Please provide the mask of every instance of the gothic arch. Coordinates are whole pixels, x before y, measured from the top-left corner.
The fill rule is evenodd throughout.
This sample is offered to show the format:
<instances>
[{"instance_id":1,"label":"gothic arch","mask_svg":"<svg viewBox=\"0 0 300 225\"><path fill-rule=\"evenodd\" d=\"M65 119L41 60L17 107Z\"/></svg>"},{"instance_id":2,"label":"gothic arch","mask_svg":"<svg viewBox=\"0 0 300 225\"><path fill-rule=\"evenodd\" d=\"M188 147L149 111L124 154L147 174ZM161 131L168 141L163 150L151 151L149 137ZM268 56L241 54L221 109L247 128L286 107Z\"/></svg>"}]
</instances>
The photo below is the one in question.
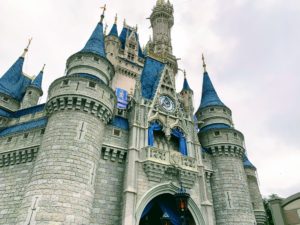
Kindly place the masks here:
<instances>
[{"instance_id":1,"label":"gothic arch","mask_svg":"<svg viewBox=\"0 0 300 225\"><path fill-rule=\"evenodd\" d=\"M171 194L173 195L178 191L179 187L175 185L171 182L167 182L169 183L160 184L151 188L148 192L144 194L140 200L138 201L135 213L136 223L136 225L138 225L140 221L141 216L144 209L149 202L156 197L163 194ZM197 225L205 225L205 222L202 214L201 211L192 198L191 197L188 204L188 208L196 224Z\"/></svg>"}]
</instances>

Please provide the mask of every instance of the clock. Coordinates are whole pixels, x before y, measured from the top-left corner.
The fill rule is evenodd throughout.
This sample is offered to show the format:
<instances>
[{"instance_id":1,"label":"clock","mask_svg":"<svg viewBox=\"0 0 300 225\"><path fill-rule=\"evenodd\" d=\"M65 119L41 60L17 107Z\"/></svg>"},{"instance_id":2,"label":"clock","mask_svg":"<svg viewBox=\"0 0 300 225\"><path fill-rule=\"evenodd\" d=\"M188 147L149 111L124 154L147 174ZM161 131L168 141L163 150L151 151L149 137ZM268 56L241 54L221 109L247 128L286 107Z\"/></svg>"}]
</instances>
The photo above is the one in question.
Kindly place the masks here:
<instances>
[{"instance_id":1,"label":"clock","mask_svg":"<svg viewBox=\"0 0 300 225\"><path fill-rule=\"evenodd\" d=\"M161 95L159 98L159 103L162 108L166 111L169 112L173 112L175 109L175 103L169 96L165 95Z\"/></svg>"}]
</instances>

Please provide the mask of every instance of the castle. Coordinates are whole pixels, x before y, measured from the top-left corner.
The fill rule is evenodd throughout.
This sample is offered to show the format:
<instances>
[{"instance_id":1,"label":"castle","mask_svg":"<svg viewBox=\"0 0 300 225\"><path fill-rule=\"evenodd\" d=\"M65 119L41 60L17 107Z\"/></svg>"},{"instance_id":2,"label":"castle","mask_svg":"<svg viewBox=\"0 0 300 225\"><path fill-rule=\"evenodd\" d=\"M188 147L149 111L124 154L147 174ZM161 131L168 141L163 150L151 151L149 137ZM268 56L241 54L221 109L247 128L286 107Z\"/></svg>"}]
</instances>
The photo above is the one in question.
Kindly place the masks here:
<instances>
[{"instance_id":1,"label":"castle","mask_svg":"<svg viewBox=\"0 0 300 225\"><path fill-rule=\"evenodd\" d=\"M256 176L256 169L247 158L243 134L234 128L231 111L220 99L211 81L203 59L204 69L201 104L194 114L193 92L185 75L182 90L177 94L175 86L175 77L178 72L177 58L172 54L171 29L174 23L173 6L169 1L157 0L150 17L153 35L143 50L140 46L137 28L124 24L120 34L116 21L107 35L103 31L104 12L90 37L82 49L68 58L66 64L66 74L53 82L49 88L46 104L38 104L38 100L44 94L42 88L43 70L33 79L26 76L22 69L28 46L18 59L0 79L0 225L7 225L153 225L158 225L163 214L167 213L173 225L180 225L178 213L175 206L174 195L181 186L191 195L188 204L187 220L189 225L263 225L265 221L265 214Z\"/></svg>"}]
</instances>

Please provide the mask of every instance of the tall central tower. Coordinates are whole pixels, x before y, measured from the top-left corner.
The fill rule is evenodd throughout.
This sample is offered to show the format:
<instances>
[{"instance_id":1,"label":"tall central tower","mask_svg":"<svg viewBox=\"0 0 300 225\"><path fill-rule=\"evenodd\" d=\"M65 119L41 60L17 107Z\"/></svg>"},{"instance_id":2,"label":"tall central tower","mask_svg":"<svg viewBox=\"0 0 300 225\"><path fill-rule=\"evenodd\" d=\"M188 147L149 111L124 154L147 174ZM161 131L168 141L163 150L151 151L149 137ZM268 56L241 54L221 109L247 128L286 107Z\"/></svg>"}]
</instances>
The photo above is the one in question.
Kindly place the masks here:
<instances>
[{"instance_id":1,"label":"tall central tower","mask_svg":"<svg viewBox=\"0 0 300 225\"><path fill-rule=\"evenodd\" d=\"M169 1L165 2L165 0L158 0L156 4L153 9L152 13L150 17L151 25L153 29L153 35L154 53L160 54L164 54L167 53L172 54L171 35L171 29L174 23L173 8L173 7Z\"/></svg>"},{"instance_id":2,"label":"tall central tower","mask_svg":"<svg viewBox=\"0 0 300 225\"><path fill-rule=\"evenodd\" d=\"M174 15L173 17L174 10L172 5L169 0L165 1L166 0L157 0L156 4L152 10L150 17L151 26L153 31L153 40L149 40L146 47L148 55L157 59L162 62L166 64L172 74L172 80L177 73L178 69L177 60L172 51L172 47L171 30L174 24Z\"/></svg>"}]
</instances>

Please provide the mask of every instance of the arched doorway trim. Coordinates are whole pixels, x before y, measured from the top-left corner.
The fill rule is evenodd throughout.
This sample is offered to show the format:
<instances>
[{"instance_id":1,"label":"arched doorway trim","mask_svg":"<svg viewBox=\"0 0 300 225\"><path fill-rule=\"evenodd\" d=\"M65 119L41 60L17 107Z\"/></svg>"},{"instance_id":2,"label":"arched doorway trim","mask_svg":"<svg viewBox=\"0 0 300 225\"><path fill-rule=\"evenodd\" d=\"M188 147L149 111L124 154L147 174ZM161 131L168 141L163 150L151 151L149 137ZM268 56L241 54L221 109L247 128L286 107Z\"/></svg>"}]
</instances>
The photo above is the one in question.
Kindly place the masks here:
<instances>
[{"instance_id":1,"label":"arched doorway trim","mask_svg":"<svg viewBox=\"0 0 300 225\"><path fill-rule=\"evenodd\" d=\"M142 214L144 209L151 200L160 195L165 194L171 194L173 195L178 191L179 187L175 185L171 182L167 182L169 183L160 184L152 188L146 193L144 194L137 204L135 216L136 220L136 225L138 225ZM202 214L201 211L192 198L190 198L188 206L188 208L195 221L196 225L205 225L205 222Z\"/></svg>"}]
</instances>

